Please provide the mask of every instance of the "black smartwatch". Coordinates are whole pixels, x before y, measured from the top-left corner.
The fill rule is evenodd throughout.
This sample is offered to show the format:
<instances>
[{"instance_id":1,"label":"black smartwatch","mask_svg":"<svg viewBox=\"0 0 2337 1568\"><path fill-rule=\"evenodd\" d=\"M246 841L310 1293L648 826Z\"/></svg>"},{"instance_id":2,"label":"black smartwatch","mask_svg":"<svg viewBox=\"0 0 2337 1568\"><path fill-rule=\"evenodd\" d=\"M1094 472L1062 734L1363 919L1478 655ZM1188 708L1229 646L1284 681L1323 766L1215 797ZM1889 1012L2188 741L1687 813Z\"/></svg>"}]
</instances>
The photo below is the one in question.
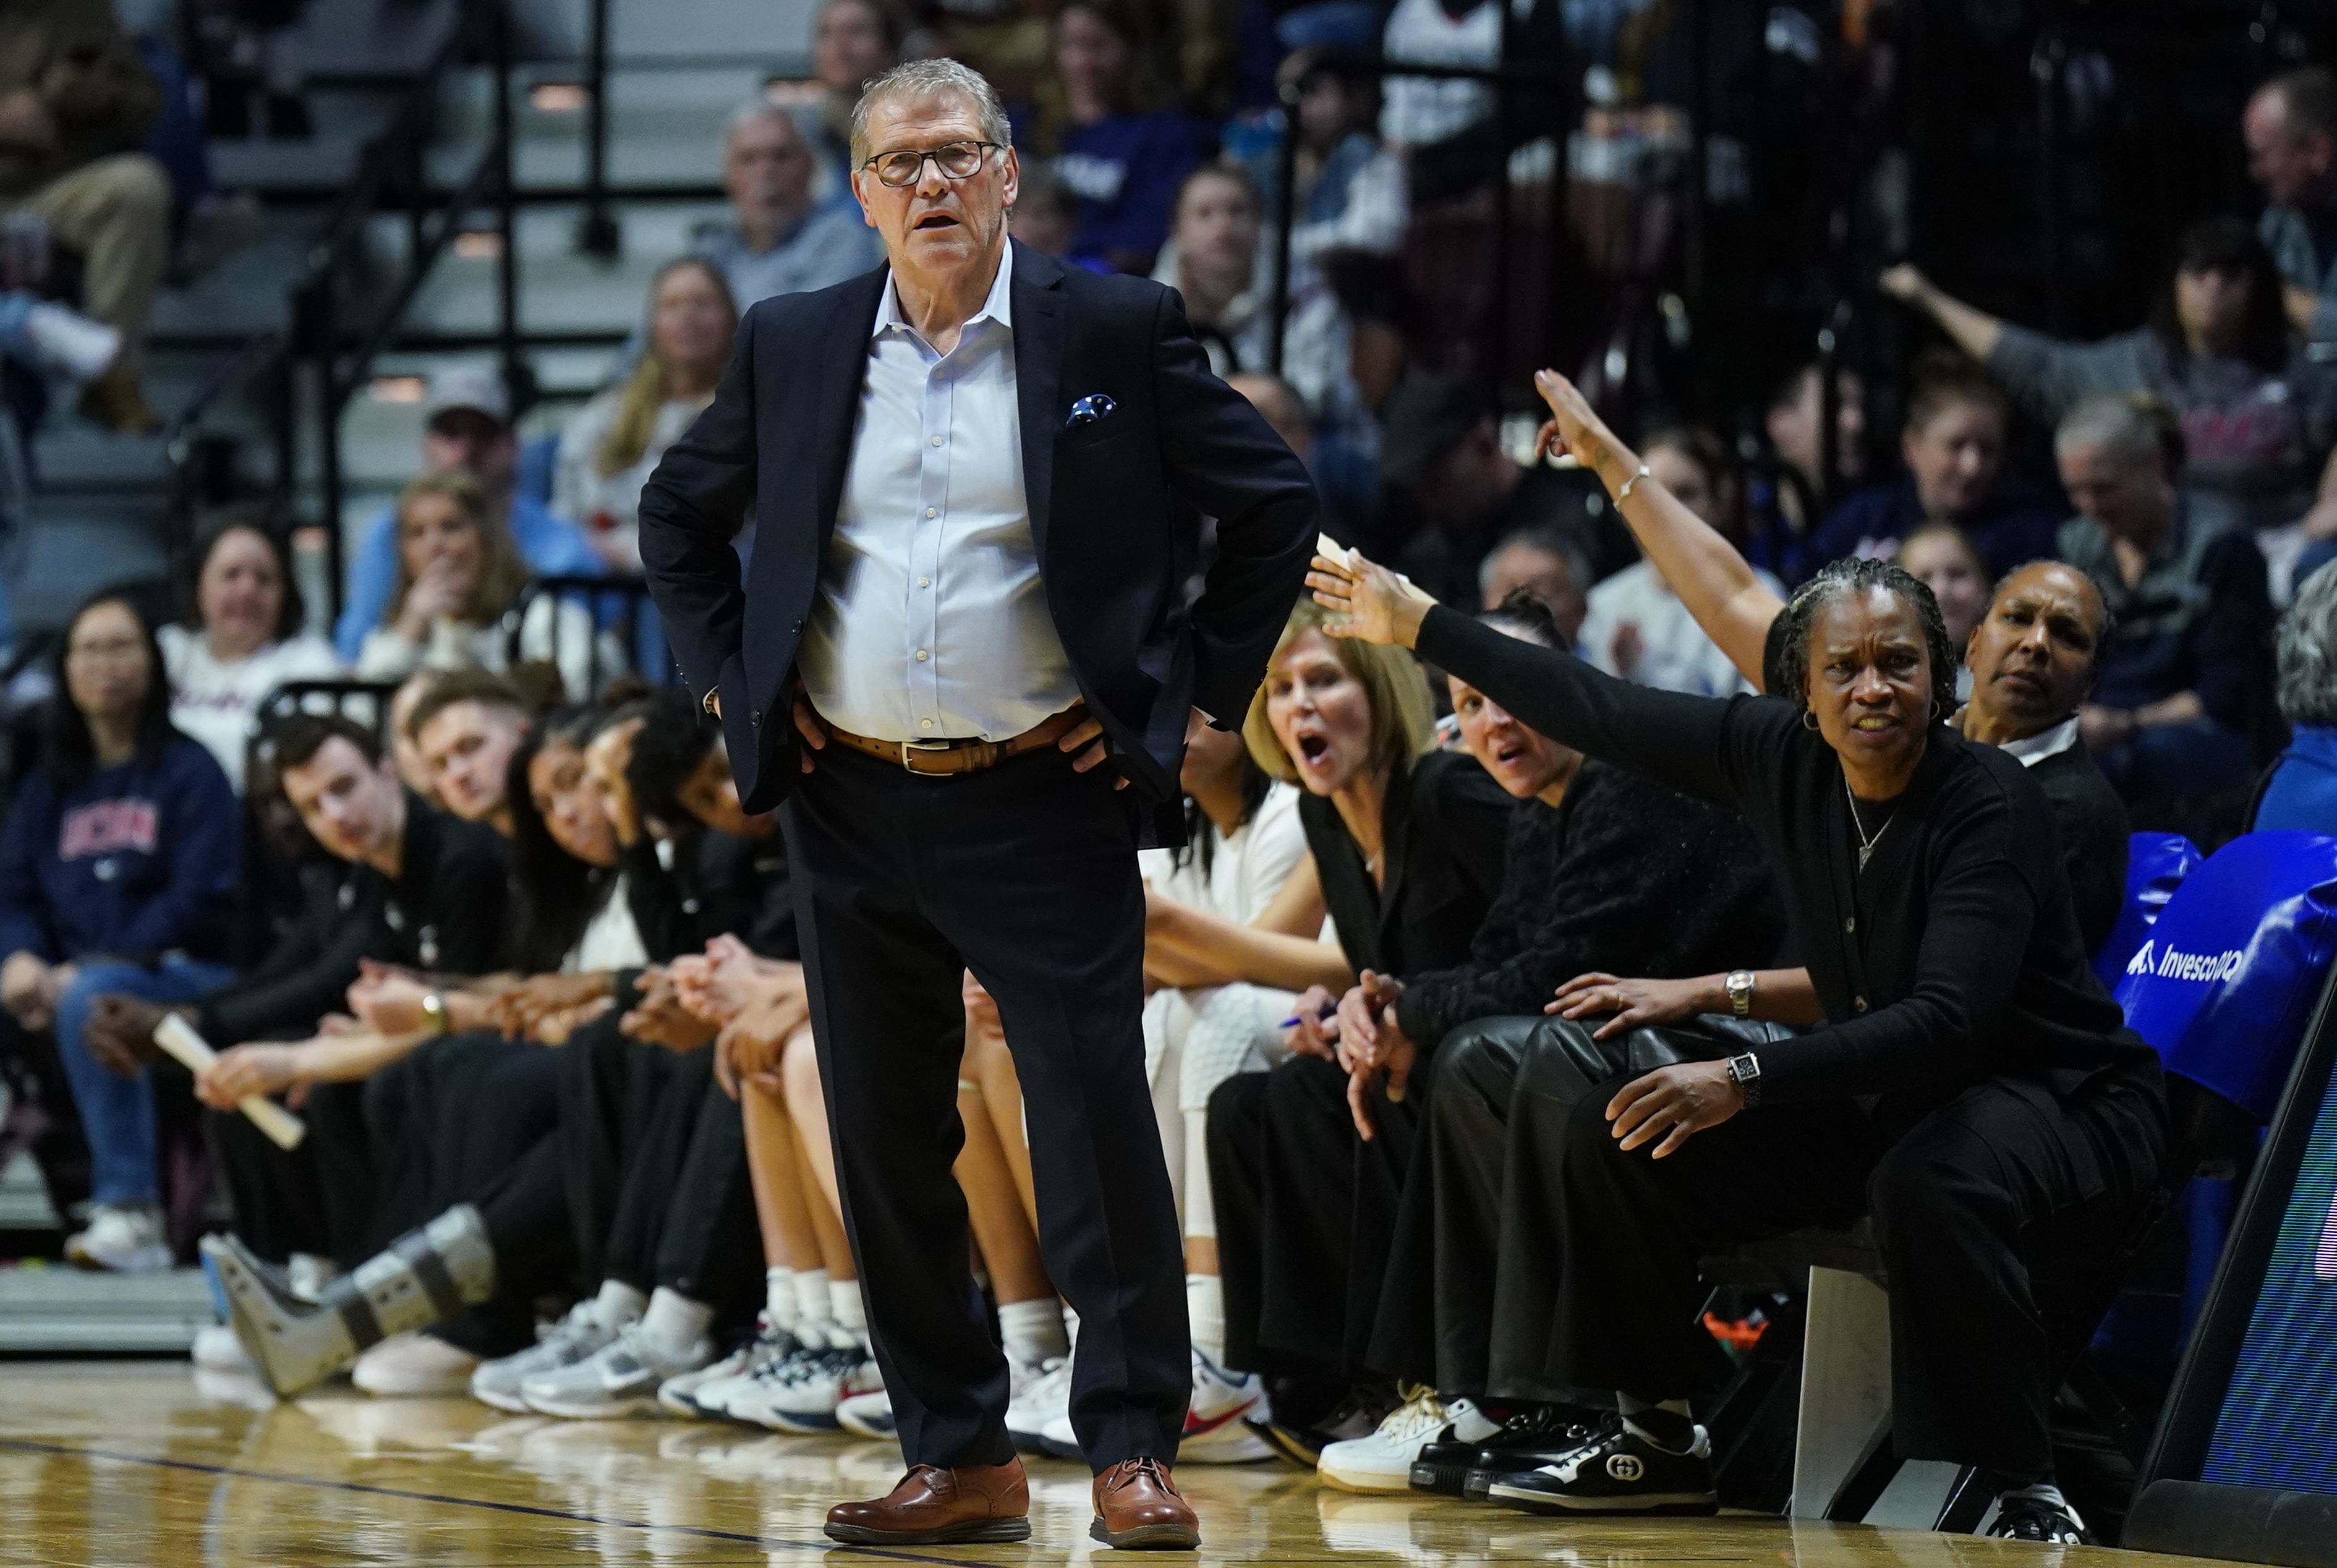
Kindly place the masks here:
<instances>
[{"instance_id":1,"label":"black smartwatch","mask_svg":"<svg viewBox=\"0 0 2337 1568\"><path fill-rule=\"evenodd\" d=\"M1748 1052L1727 1059L1726 1065L1729 1079L1740 1089L1745 1109L1755 1108L1760 1102L1762 1069L1756 1054Z\"/></svg>"}]
</instances>

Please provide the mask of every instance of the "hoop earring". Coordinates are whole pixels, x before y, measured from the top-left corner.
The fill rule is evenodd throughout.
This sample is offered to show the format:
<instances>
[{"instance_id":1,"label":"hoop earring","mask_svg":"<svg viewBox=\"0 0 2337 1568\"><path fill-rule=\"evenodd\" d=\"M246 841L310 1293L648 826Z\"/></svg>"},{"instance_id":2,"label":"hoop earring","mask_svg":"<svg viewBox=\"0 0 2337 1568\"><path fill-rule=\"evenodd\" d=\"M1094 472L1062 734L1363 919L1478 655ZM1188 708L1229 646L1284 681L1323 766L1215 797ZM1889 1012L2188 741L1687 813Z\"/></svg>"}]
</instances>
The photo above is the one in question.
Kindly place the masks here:
<instances>
[{"instance_id":1,"label":"hoop earring","mask_svg":"<svg viewBox=\"0 0 2337 1568\"><path fill-rule=\"evenodd\" d=\"M1814 733L1818 731L1819 727L1813 710L1804 707L1800 716L1800 721L1804 729Z\"/></svg>"}]
</instances>

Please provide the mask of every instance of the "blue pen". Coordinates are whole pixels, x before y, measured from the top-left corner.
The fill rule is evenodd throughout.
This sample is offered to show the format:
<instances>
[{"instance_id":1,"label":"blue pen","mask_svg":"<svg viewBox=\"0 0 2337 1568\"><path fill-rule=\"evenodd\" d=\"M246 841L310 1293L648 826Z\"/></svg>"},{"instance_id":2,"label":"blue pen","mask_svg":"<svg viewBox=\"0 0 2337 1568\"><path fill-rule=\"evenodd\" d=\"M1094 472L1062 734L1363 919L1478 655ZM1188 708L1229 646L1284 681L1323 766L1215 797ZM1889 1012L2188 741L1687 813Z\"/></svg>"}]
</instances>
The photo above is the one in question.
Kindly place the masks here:
<instances>
[{"instance_id":1,"label":"blue pen","mask_svg":"<svg viewBox=\"0 0 2337 1568\"><path fill-rule=\"evenodd\" d=\"M1335 1003L1326 1002L1321 1005L1316 1015L1316 1022L1333 1016L1336 1010ZM1295 1015L1283 1021L1278 1027L1286 1029L1296 1026L1304 1021L1302 1015Z\"/></svg>"}]
</instances>

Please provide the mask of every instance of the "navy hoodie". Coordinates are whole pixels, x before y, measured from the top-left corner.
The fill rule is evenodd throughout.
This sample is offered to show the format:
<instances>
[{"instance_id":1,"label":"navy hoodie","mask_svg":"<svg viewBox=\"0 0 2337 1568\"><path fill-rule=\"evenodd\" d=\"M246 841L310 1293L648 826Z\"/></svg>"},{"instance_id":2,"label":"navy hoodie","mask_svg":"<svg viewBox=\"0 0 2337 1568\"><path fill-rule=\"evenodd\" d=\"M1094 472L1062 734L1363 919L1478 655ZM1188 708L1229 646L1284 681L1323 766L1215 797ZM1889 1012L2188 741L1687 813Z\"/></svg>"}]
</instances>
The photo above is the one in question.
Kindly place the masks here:
<instances>
[{"instance_id":1,"label":"navy hoodie","mask_svg":"<svg viewBox=\"0 0 2337 1568\"><path fill-rule=\"evenodd\" d=\"M142 959L175 951L195 958L225 961L230 955L240 872L241 808L218 763L200 743L175 734L156 758L99 769L79 785L64 790L44 769L26 776L0 838L0 956L28 950L51 962L74 961L92 955Z\"/></svg>"}]
</instances>

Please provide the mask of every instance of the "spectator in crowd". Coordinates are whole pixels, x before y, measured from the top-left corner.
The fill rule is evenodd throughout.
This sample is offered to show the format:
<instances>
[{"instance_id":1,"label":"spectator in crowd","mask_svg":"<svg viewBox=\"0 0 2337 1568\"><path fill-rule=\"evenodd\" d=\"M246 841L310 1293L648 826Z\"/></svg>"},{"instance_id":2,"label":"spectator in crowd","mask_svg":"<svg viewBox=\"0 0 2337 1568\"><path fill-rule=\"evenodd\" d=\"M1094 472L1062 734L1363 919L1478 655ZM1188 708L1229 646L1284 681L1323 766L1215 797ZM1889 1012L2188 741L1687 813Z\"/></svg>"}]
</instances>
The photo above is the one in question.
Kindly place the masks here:
<instances>
[{"instance_id":1,"label":"spectator in crowd","mask_svg":"<svg viewBox=\"0 0 2337 1568\"><path fill-rule=\"evenodd\" d=\"M578 526L515 489L519 456L508 392L499 374L484 366L462 366L434 376L425 405L420 457L423 473L459 472L471 477L504 525L528 570L543 575L592 575L601 572L601 559ZM368 635L380 627L396 585L402 559L398 506L393 504L367 524L349 570L347 597L335 630L335 649L345 663L356 664Z\"/></svg>"},{"instance_id":2,"label":"spectator in crowd","mask_svg":"<svg viewBox=\"0 0 2337 1568\"><path fill-rule=\"evenodd\" d=\"M2205 796L2243 783L2250 773L2249 715L2262 687L2264 640L2273 622L2263 558L2247 533L2217 528L2182 482L2184 437L2166 408L2146 400L2105 394L2080 402L2062 421L2055 438L2062 484L2080 513L2061 529L2058 555L2094 580L2115 626L2099 660L2097 683L2079 719L2085 746L2146 828L2174 799Z\"/></svg>"},{"instance_id":3,"label":"spectator in crowd","mask_svg":"<svg viewBox=\"0 0 2337 1568\"><path fill-rule=\"evenodd\" d=\"M1223 377L1257 409L1274 431L1303 463L1310 462L1315 434L1312 417L1303 399L1286 379L1268 372L1236 370Z\"/></svg>"},{"instance_id":4,"label":"spectator in crowd","mask_svg":"<svg viewBox=\"0 0 2337 1568\"><path fill-rule=\"evenodd\" d=\"M1787 585L1796 585L1829 558L1818 552L1814 538L1826 497L1859 483L1866 469L1863 380L1853 371L1837 368L1834 377L1836 406L1834 467L1832 484L1827 482L1824 449L1824 379L1820 364L1811 363L1797 368L1778 385L1765 410L1764 430L1775 461L1755 475L1749 488L1752 524L1747 558Z\"/></svg>"},{"instance_id":5,"label":"spectator in crowd","mask_svg":"<svg viewBox=\"0 0 2337 1568\"><path fill-rule=\"evenodd\" d=\"M1182 294L1189 323L1221 376L1267 371L1273 361L1274 261L1261 251L1262 211L1257 190L1239 167L1208 163L1188 174L1176 195L1174 229L1152 275ZM1352 326L1316 269L1295 268L1285 325L1281 378L1305 402L1316 439L1344 454L1370 453L1377 446L1377 429L1354 377Z\"/></svg>"},{"instance_id":6,"label":"spectator in crowd","mask_svg":"<svg viewBox=\"0 0 2337 1568\"><path fill-rule=\"evenodd\" d=\"M2337 74L2316 64L2284 72L2258 89L2246 106L2242 127L2252 176L2264 191L2266 201L2256 230L2283 278L2285 311L2294 328L2314 341L2337 340Z\"/></svg>"},{"instance_id":7,"label":"spectator in crowd","mask_svg":"<svg viewBox=\"0 0 2337 1568\"><path fill-rule=\"evenodd\" d=\"M1859 489L1838 506L1810 540L1810 554L1816 563L1854 555L1892 560L1909 534L1930 523L1959 527L1984 553L1990 577L2051 553L2059 518L2035 496L2007 494L2000 484L2012 410L2003 392L1979 365L1958 351L1934 348L1917 357L1900 449L1907 472L1894 482Z\"/></svg>"},{"instance_id":8,"label":"spectator in crowd","mask_svg":"<svg viewBox=\"0 0 2337 1568\"><path fill-rule=\"evenodd\" d=\"M511 832L507 782L512 760L530 728L531 711L519 691L505 680L487 671L469 670L436 674L409 706L397 732L414 746L428 797L464 821L488 825L508 838Z\"/></svg>"},{"instance_id":9,"label":"spectator in crowd","mask_svg":"<svg viewBox=\"0 0 2337 1568\"><path fill-rule=\"evenodd\" d=\"M504 623L529 576L526 563L479 485L462 472L444 471L422 475L407 484L396 508L399 558L393 587L380 622L361 643L354 670L362 680L402 680L418 668L508 670L513 654ZM574 597L545 594L532 601L518 622L519 658L553 662L570 691L588 691L597 632L590 608ZM612 647L601 651L604 668L623 668L623 652Z\"/></svg>"},{"instance_id":10,"label":"spectator in crowd","mask_svg":"<svg viewBox=\"0 0 2337 1568\"><path fill-rule=\"evenodd\" d=\"M1016 240L1052 258L1077 265L1087 265L1071 255L1078 235L1080 209L1079 197L1051 163L1034 160L1021 166L1016 201L1010 211L1010 231Z\"/></svg>"},{"instance_id":11,"label":"spectator in crowd","mask_svg":"<svg viewBox=\"0 0 2337 1568\"><path fill-rule=\"evenodd\" d=\"M143 433L160 426L139 383L143 340L153 294L162 279L170 250L171 191L163 168L138 149L162 107L162 93L108 0L34 0L0 14L0 208L31 214L83 258L83 297L88 313L122 334L120 352L109 369L84 388L80 408L86 416L108 429Z\"/></svg>"},{"instance_id":12,"label":"spectator in crowd","mask_svg":"<svg viewBox=\"0 0 2337 1568\"><path fill-rule=\"evenodd\" d=\"M271 691L290 681L335 679L343 668L329 644L306 633L306 611L282 536L248 517L220 524L198 546L190 617L157 630L172 694L171 720L175 727L208 748L240 793L260 703Z\"/></svg>"},{"instance_id":13,"label":"spectator in crowd","mask_svg":"<svg viewBox=\"0 0 2337 1568\"><path fill-rule=\"evenodd\" d=\"M2128 830L2126 808L2078 740L2080 708L2093 691L2112 625L2101 593L2083 573L2058 562L2039 561L2019 569L2000 581L1979 626L1966 638L1959 686L1968 684L1969 700L1951 721L1967 740L2004 748L2028 769L2053 807L2081 931L2089 953L2106 938L2123 907ZM1784 602L1736 548L1651 477L1618 509L1638 543L1715 642L1726 650L1746 681L1764 690L1772 688ZM1575 387L1563 377L1544 370L1536 382L1554 417L1541 439L1559 438L1579 452L1618 444Z\"/></svg>"},{"instance_id":14,"label":"spectator in crowd","mask_svg":"<svg viewBox=\"0 0 2337 1568\"><path fill-rule=\"evenodd\" d=\"M2149 393L2176 411L2187 450L2182 487L2199 526L2212 531L2235 527L2256 534L2266 551L2276 603L2285 602L2288 568L2305 543L2299 522L2314 505L2316 485L2337 436L2337 380L2293 347L2276 270L2262 242L2237 219L2218 218L2195 224L2180 236L2168 278L2146 325L2090 345L2066 342L2000 321L1940 291L1917 268L1902 263L1883 274L1883 289L1933 318L1962 349L1988 366L2036 416L2055 426L2093 394Z\"/></svg>"},{"instance_id":15,"label":"spectator in crowd","mask_svg":"<svg viewBox=\"0 0 2337 1568\"><path fill-rule=\"evenodd\" d=\"M1337 1411L1355 1375L1386 1260L1384 1244L1414 1108L1374 1103L1387 1135L1358 1149L1334 1022L1339 997L1360 975L1407 976L1467 961L1470 940L1500 889L1513 800L1472 757L1433 749L1431 695L1418 664L1330 639L1321 610L1305 600L1295 609L1243 727L1251 755L1269 775L1299 786L1301 821L1345 971L1336 983L1308 985L1298 999L1287 1060L1269 1073L1242 1073L1225 1081L1208 1099L1207 1141L1224 1287L1227 1359L1232 1367L1287 1380L1276 1389L1268 1442L1311 1465L1315 1431L1349 1436ZM1362 1413L1364 1431L1385 1411Z\"/></svg>"},{"instance_id":16,"label":"spectator in crowd","mask_svg":"<svg viewBox=\"0 0 2337 1568\"><path fill-rule=\"evenodd\" d=\"M0 1003L18 1030L52 1031L92 1152L93 1181L88 1226L67 1240L68 1256L87 1266L135 1273L167 1268L172 1259L161 1227L154 1086L146 1073L117 1078L92 1054L85 1036L95 999L117 992L164 1002L186 1001L226 982L240 870L241 807L210 752L171 726L170 686L153 632L128 597L103 590L77 609L65 626L41 762L21 784L0 841Z\"/></svg>"},{"instance_id":17,"label":"spectator in crowd","mask_svg":"<svg viewBox=\"0 0 2337 1568\"><path fill-rule=\"evenodd\" d=\"M665 263L653 276L649 294L644 350L626 377L599 393L571 421L561 436L552 489L553 510L579 522L610 571L631 575L640 572L636 513L640 488L662 455L711 400L714 387L728 363L738 315L722 272L705 258L683 257ZM846 10L858 5L862 0L840 0Z\"/></svg>"},{"instance_id":18,"label":"spectator in crowd","mask_svg":"<svg viewBox=\"0 0 2337 1568\"><path fill-rule=\"evenodd\" d=\"M1638 557L1628 533L1611 520L1606 502L1579 475L1540 465L1521 466L1503 449L1494 416L1454 382L1417 376L1399 385L1384 408L1381 470L1382 480L1415 505L1423 525L1390 552L1398 568L1424 586L1441 583L1456 602L1470 602L1477 596L1476 573L1494 543L1523 528L1540 528L1568 539L1589 564L1592 583L1632 564Z\"/></svg>"},{"instance_id":19,"label":"spectator in crowd","mask_svg":"<svg viewBox=\"0 0 2337 1568\"><path fill-rule=\"evenodd\" d=\"M1423 205L1448 200L1486 183L1516 145L1560 129L1565 112L1558 94L1517 95L1506 118L1508 145L1503 145L1493 88L1481 81L1393 76L1387 79L1380 132L1390 147L1403 149L1411 169L1414 201ZM1380 44L1384 57L1440 65L1528 68L1566 53L1559 5L1549 0L1511 5L1515 26L1505 24L1501 0L1402 0L1386 10Z\"/></svg>"},{"instance_id":20,"label":"spectator in crowd","mask_svg":"<svg viewBox=\"0 0 2337 1568\"><path fill-rule=\"evenodd\" d=\"M813 67L822 91L816 107L798 114L798 123L838 182L835 202L847 211L854 210L847 180L854 164L850 144L852 111L866 83L900 62L908 30L907 15L893 0L826 0L818 11L813 35Z\"/></svg>"},{"instance_id":21,"label":"spectator in crowd","mask_svg":"<svg viewBox=\"0 0 2337 1568\"><path fill-rule=\"evenodd\" d=\"M1419 1390L1369 1436L1335 1442L1321 1450L1320 1473L1335 1485L1359 1491L1403 1491L1424 1446L1441 1438L1489 1444L1530 1432L1547 1446L1551 1416L1539 1366L1528 1363L1516 1385L1496 1381L1494 1346L1509 1333L1529 1344L1546 1339L1561 1259L1498 1259L1494 1240L1504 1190L1501 1140L1463 1136L1462 1146L1436 1148L1446 1086L1457 1073L1475 1092L1523 1079L1519 1033L1536 1033L1540 1008L1560 983L1589 972L1689 974L1764 965L1775 958L1785 912L1751 834L1729 814L1590 761L1522 724L1485 694L1455 678L1449 681L1464 747L1521 803L1513 812L1501 891L1461 965L1400 981L1370 977L1342 998L1337 1024L1344 1058L1377 1128L1376 1084L1433 1080L1389 1238L1389 1261L1364 1361ZM1482 614L1481 622L1547 649L1557 647L1553 626L1532 600ZM1535 1393L1531 1412L1512 1405L1499 1434L1482 1406L1496 1388L1509 1400ZM1522 1294L1535 1304L1497 1326L1493 1308ZM1536 1064L1530 1096L1550 1094L1556 1074ZM1497 1260L1519 1265L1497 1286ZM1535 1160L1516 1172L1530 1182Z\"/></svg>"},{"instance_id":22,"label":"spectator in crowd","mask_svg":"<svg viewBox=\"0 0 2337 1568\"><path fill-rule=\"evenodd\" d=\"M1971 538L1951 523L1937 523L1920 527L1903 541L1897 554L1901 565L1933 593L1952 644L1962 648L1986 611L1994 580L1988 564ZM1959 696L1969 695L1968 683L1960 686Z\"/></svg>"},{"instance_id":23,"label":"spectator in crowd","mask_svg":"<svg viewBox=\"0 0 2337 1568\"><path fill-rule=\"evenodd\" d=\"M1479 602L1481 608L1491 611L1522 590L1549 609L1560 647L1574 648L1588 610L1588 587L1592 576L1583 555L1569 536L1554 529L1528 525L1503 537L1486 556L1479 570Z\"/></svg>"},{"instance_id":24,"label":"spectator in crowd","mask_svg":"<svg viewBox=\"0 0 2337 1568\"><path fill-rule=\"evenodd\" d=\"M2281 713L2292 728L2292 739L2260 782L2249 829L2291 829L2337 836L2337 563L2318 569L2303 583L2281 622L2276 646L2276 698Z\"/></svg>"},{"instance_id":25,"label":"spectator in crowd","mask_svg":"<svg viewBox=\"0 0 2337 1568\"><path fill-rule=\"evenodd\" d=\"M1750 689L1727 656L1697 624L1653 562L1643 560L1593 586L1579 632L1581 654L1598 669L1645 685L1708 696ZM1739 551L1745 544L1744 493L1739 471L1726 446L1707 429L1685 427L1659 432L1648 439L1643 451L1653 479ZM1782 584L1755 569L1761 585L1782 596Z\"/></svg>"},{"instance_id":26,"label":"spectator in crowd","mask_svg":"<svg viewBox=\"0 0 2337 1568\"><path fill-rule=\"evenodd\" d=\"M1296 52L1286 61L1281 74L1296 88L1296 215L1290 240L1294 261L1314 263L1329 251L1352 250L1393 257L1402 247L1410 216L1405 172L1398 154L1380 142L1376 129L1380 107L1375 78L1361 63L1343 51ZM1245 165L1268 211L1279 211L1279 147L1269 141Z\"/></svg>"},{"instance_id":27,"label":"spectator in crowd","mask_svg":"<svg viewBox=\"0 0 2337 1568\"><path fill-rule=\"evenodd\" d=\"M1057 174L1080 199L1080 221L1070 254L1072 261L1125 272L1148 273L1168 238L1177 195L1198 157L1196 127L1172 107L1157 63L1143 47L1145 34L1127 0L1071 0L1056 14L1053 47L1063 106L1053 165Z\"/></svg>"},{"instance_id":28,"label":"spectator in crowd","mask_svg":"<svg viewBox=\"0 0 2337 1568\"><path fill-rule=\"evenodd\" d=\"M729 221L700 227L692 236L690 250L720 270L738 310L777 295L817 289L868 270L881 260L880 245L852 201L816 204L813 198L815 152L793 113L759 98L737 109L725 130L721 181L732 210ZM839 0L846 10L863 0Z\"/></svg>"},{"instance_id":29,"label":"spectator in crowd","mask_svg":"<svg viewBox=\"0 0 2337 1568\"><path fill-rule=\"evenodd\" d=\"M440 672L424 670L406 679L392 695L386 718L390 755L399 779L411 792L434 804L438 804L436 792L408 722L416 706L441 676Z\"/></svg>"}]
</instances>

